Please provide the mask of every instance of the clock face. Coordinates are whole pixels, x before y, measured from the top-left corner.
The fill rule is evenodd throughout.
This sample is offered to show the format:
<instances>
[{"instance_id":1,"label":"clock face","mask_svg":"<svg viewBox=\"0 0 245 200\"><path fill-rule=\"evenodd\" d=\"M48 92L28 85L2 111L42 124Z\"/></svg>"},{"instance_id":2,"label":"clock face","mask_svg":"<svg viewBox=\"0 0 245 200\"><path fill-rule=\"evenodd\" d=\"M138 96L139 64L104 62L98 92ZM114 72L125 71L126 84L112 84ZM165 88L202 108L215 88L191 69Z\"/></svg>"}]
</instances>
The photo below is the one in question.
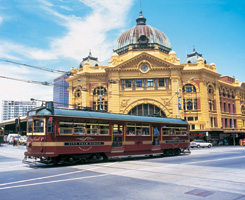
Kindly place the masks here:
<instances>
[{"instance_id":1,"label":"clock face","mask_svg":"<svg viewBox=\"0 0 245 200\"><path fill-rule=\"evenodd\" d=\"M146 65L142 65L141 68L142 71L146 72L148 70L148 66Z\"/></svg>"}]
</instances>

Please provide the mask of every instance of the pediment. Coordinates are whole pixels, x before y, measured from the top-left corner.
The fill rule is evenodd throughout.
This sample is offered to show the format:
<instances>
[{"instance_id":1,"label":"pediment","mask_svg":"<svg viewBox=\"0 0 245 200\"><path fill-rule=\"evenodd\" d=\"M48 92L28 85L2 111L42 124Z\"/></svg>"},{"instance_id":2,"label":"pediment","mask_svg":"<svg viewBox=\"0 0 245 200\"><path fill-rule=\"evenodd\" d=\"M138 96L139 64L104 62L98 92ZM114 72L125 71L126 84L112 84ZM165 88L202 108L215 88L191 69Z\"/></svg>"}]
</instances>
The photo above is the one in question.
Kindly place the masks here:
<instances>
[{"instance_id":1,"label":"pediment","mask_svg":"<svg viewBox=\"0 0 245 200\"><path fill-rule=\"evenodd\" d=\"M109 69L110 70L124 71L133 70L139 70L141 65L147 64L145 65L147 65L153 70L165 69L177 67L180 68L184 68L180 65L176 65L169 62L163 59L161 59L153 55L144 52L140 54L121 63L114 67Z\"/></svg>"}]
</instances>

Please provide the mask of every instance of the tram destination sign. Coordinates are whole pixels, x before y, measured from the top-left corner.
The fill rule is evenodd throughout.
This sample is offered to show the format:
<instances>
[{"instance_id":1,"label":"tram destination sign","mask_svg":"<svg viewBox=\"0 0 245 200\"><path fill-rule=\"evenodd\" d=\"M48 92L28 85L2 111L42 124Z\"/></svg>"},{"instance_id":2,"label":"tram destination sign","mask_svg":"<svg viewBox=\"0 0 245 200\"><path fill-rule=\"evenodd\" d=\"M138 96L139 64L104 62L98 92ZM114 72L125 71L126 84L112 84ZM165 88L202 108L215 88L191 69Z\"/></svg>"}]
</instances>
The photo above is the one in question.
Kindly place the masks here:
<instances>
[{"instance_id":1,"label":"tram destination sign","mask_svg":"<svg viewBox=\"0 0 245 200\"><path fill-rule=\"evenodd\" d=\"M104 144L104 142L64 142L64 146L103 146Z\"/></svg>"}]
</instances>

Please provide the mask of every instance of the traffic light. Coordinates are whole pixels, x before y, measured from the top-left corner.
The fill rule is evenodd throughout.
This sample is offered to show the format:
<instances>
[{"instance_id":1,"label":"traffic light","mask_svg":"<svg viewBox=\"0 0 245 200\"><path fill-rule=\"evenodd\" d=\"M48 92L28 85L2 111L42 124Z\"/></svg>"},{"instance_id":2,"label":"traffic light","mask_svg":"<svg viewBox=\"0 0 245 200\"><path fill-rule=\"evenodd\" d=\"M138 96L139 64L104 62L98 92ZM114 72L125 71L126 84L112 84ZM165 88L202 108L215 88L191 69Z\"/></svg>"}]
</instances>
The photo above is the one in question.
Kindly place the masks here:
<instances>
[{"instance_id":1,"label":"traffic light","mask_svg":"<svg viewBox=\"0 0 245 200\"><path fill-rule=\"evenodd\" d=\"M20 119L18 118L14 120L16 121L15 122L16 132L20 132Z\"/></svg>"}]
</instances>

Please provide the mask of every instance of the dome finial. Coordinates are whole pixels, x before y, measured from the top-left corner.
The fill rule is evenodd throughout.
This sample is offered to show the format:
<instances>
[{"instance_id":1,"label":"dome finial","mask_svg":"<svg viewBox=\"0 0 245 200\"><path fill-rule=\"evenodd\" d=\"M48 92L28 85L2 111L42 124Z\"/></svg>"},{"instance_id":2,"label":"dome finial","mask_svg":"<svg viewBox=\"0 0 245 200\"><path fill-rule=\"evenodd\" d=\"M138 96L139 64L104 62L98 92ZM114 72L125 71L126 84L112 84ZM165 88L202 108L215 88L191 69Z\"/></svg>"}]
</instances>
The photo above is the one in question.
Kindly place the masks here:
<instances>
[{"instance_id":1,"label":"dome finial","mask_svg":"<svg viewBox=\"0 0 245 200\"><path fill-rule=\"evenodd\" d=\"M146 18L143 17L142 13L141 4L141 0L140 1L140 8L139 17L136 19L137 25L146 25Z\"/></svg>"}]
</instances>

